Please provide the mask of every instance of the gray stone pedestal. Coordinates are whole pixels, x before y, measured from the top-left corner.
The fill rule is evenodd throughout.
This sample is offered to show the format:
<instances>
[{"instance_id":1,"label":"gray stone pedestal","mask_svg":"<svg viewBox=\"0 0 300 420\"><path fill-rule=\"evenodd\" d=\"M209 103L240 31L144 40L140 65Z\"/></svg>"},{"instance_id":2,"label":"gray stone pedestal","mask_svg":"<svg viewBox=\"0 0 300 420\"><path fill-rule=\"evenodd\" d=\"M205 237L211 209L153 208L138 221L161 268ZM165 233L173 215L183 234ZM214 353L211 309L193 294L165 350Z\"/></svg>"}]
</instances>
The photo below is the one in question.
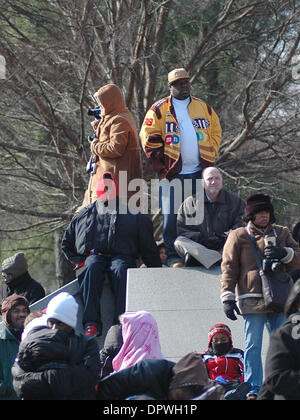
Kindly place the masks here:
<instances>
[{"instance_id":1,"label":"gray stone pedestal","mask_svg":"<svg viewBox=\"0 0 300 420\"><path fill-rule=\"evenodd\" d=\"M215 267L209 270L201 267L193 268L170 268L130 269L128 273L127 294L127 300L126 311L145 310L152 313L158 323L162 352L166 358L175 361L191 351L206 351L208 342L208 331L213 324L220 322L227 324L232 330L234 346L244 350L243 318L239 316L237 321L232 321L225 317L220 297L220 280L221 272L220 267ZM263 352L265 354L268 340L264 339Z\"/></svg>"}]
</instances>

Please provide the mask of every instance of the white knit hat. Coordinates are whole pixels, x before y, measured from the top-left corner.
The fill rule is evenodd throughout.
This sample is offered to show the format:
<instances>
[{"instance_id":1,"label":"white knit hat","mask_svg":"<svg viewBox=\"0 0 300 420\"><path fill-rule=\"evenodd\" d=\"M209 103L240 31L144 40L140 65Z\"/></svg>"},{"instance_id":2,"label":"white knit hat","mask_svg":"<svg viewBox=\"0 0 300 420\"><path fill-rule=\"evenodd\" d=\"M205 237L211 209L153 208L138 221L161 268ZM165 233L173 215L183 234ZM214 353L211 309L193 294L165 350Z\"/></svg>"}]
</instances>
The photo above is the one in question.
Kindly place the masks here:
<instances>
[{"instance_id":1,"label":"white knit hat","mask_svg":"<svg viewBox=\"0 0 300 420\"><path fill-rule=\"evenodd\" d=\"M62 292L55 296L48 304L46 312L47 319L54 318L58 320L75 329L77 321L78 305L74 297L70 294L66 292Z\"/></svg>"}]
</instances>

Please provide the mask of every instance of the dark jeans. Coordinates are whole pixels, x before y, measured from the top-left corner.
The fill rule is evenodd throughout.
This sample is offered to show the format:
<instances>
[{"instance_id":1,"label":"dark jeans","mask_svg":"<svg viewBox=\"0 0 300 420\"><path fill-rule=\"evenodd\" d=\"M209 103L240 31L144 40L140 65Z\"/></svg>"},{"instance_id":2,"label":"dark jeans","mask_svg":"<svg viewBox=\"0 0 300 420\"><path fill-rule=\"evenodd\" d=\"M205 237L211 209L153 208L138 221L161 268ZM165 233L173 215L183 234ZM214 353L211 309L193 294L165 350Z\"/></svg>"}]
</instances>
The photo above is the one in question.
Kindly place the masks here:
<instances>
[{"instance_id":1,"label":"dark jeans","mask_svg":"<svg viewBox=\"0 0 300 420\"><path fill-rule=\"evenodd\" d=\"M160 180L159 193L159 200L162 211L163 223L163 238L166 248L168 256L167 263L170 264L175 261L182 259L177 253L174 247L174 243L177 237L177 213L182 202L189 196L196 193L196 180L202 178L202 170L191 174L178 174L169 181L171 184L174 180L178 180L178 189L176 185L168 187L168 181L164 180ZM184 180L191 180L185 187L184 185ZM163 184L165 181L166 187Z\"/></svg>"},{"instance_id":2,"label":"dark jeans","mask_svg":"<svg viewBox=\"0 0 300 420\"><path fill-rule=\"evenodd\" d=\"M119 315L125 312L126 296L127 272L127 268L136 268L136 261L133 257L117 255L91 255L86 259L84 271L77 277L80 285L80 291L83 303L83 324L92 323L96 325L102 334L102 326L100 301L103 289L103 285L105 280L105 274L107 273L111 282L112 289L115 300L114 323L118 323L118 319Z\"/></svg>"}]
</instances>

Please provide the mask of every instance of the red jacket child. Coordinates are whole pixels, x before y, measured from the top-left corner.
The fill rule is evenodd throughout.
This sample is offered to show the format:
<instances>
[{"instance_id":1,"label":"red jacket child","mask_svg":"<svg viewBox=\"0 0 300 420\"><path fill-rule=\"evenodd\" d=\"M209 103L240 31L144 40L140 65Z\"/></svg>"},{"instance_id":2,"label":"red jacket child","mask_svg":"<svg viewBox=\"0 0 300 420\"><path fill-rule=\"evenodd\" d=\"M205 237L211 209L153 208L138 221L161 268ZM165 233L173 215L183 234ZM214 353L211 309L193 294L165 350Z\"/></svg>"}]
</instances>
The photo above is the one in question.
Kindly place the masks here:
<instances>
[{"instance_id":1,"label":"red jacket child","mask_svg":"<svg viewBox=\"0 0 300 420\"><path fill-rule=\"evenodd\" d=\"M208 371L209 378L213 380L220 380L244 382L244 365L243 360L244 354L242 350L234 348L233 349L231 329L226 325L221 323L217 323L212 326L209 332L209 337L208 348L206 352L201 354Z\"/></svg>"}]
</instances>

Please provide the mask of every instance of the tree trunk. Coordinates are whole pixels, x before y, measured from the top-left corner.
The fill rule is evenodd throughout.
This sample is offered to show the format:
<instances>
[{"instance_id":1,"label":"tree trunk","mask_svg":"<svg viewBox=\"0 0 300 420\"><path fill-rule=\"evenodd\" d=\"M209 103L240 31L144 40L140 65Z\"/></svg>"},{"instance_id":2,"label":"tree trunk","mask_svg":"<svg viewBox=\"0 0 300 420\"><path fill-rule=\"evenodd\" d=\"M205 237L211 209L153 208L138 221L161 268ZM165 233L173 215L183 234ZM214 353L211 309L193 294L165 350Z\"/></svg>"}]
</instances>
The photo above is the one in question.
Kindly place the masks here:
<instances>
[{"instance_id":1,"label":"tree trunk","mask_svg":"<svg viewBox=\"0 0 300 420\"><path fill-rule=\"evenodd\" d=\"M58 288L59 288L75 279L75 273L73 265L68 261L62 252L61 247L61 243L64 232L64 230L60 229L54 232L54 247L56 266L56 281Z\"/></svg>"}]
</instances>

